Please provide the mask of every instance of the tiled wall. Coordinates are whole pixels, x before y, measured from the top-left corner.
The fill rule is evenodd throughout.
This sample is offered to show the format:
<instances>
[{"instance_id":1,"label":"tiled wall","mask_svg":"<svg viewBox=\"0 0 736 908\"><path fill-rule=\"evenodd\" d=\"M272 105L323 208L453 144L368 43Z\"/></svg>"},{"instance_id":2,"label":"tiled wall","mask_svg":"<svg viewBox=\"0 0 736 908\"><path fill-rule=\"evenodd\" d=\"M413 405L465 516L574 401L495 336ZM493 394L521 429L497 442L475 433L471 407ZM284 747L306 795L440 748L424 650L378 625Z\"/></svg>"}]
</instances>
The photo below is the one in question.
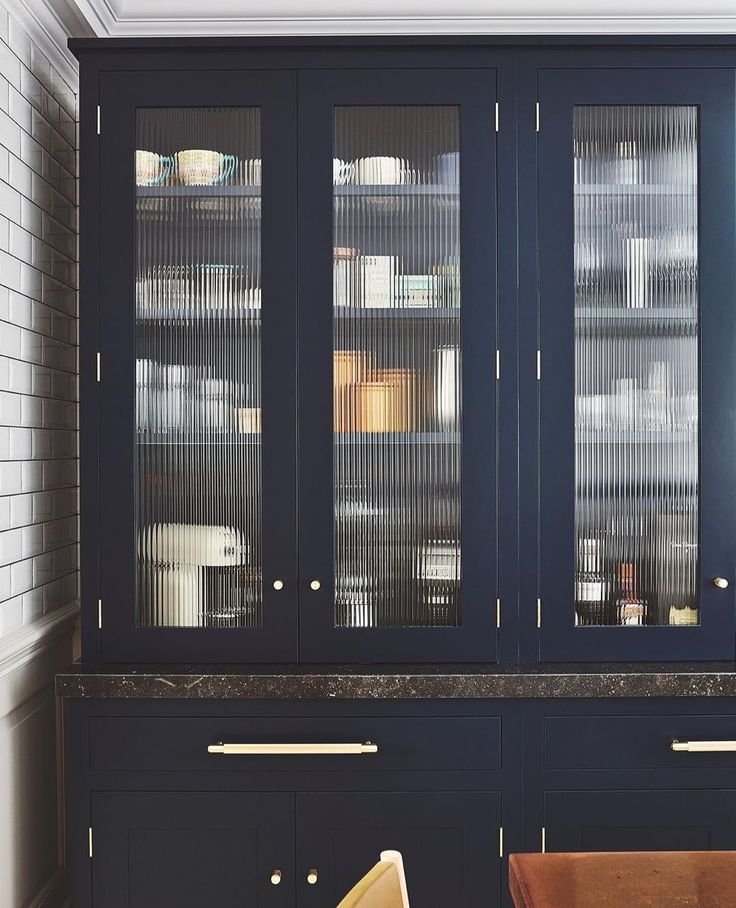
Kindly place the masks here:
<instances>
[{"instance_id":1,"label":"tiled wall","mask_svg":"<svg viewBox=\"0 0 736 908\"><path fill-rule=\"evenodd\" d=\"M67 84L0 0L0 636L78 598L77 334L77 172L76 87Z\"/></svg>"}]
</instances>

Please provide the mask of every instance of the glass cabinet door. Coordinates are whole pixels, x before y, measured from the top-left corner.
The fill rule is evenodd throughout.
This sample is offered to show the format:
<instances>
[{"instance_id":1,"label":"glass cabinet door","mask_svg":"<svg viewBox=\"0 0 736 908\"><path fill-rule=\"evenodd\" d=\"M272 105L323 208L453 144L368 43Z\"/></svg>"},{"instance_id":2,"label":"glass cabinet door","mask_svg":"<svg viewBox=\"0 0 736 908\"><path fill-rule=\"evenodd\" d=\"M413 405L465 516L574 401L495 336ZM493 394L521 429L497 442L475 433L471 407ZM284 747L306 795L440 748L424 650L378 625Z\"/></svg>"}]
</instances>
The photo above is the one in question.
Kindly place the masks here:
<instances>
[{"instance_id":1,"label":"glass cabinet door","mask_svg":"<svg viewBox=\"0 0 736 908\"><path fill-rule=\"evenodd\" d=\"M220 78L205 74L173 83L169 74L144 90L141 75L123 87L113 77L103 88L103 108L121 113L121 124L106 123L102 135L103 216L119 223L119 230L107 225L105 237L121 237L118 247L102 249L100 402L103 428L103 490L112 482L105 468L121 467L108 503L118 515L119 530L111 533L118 551L104 543L103 585L116 576L115 555L127 572L103 597L103 618L112 611L110 636L103 635L103 652L160 658L238 659L295 658L296 603L294 526L294 189L295 167L293 77L249 78L253 87L221 87Z\"/></svg>"},{"instance_id":2,"label":"glass cabinet door","mask_svg":"<svg viewBox=\"0 0 736 908\"><path fill-rule=\"evenodd\" d=\"M734 408L722 386L733 358L733 316L725 300L733 296L732 254L723 249L734 233L732 99L724 78L713 74L609 73L545 74L541 83L542 124L539 136L541 423L541 649L543 658L693 658L733 653L733 619L732 489L733 425L724 426L723 415Z\"/></svg>"},{"instance_id":3,"label":"glass cabinet door","mask_svg":"<svg viewBox=\"0 0 736 908\"><path fill-rule=\"evenodd\" d=\"M466 76L372 73L310 74L301 81L300 211L312 213L302 225L299 315L301 349L300 560L302 643L305 657L338 660L353 658L490 658L495 651L494 429L495 287L493 76L474 92Z\"/></svg>"}]
</instances>

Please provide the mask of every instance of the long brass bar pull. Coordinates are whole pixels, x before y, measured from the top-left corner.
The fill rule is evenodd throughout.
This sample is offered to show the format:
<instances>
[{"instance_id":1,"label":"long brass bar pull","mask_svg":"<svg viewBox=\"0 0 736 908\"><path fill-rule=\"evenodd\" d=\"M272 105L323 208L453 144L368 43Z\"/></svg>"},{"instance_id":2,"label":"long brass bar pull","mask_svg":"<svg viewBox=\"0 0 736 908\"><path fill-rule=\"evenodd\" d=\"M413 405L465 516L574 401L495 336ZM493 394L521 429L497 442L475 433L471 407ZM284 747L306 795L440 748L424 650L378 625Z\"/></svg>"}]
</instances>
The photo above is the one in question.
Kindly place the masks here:
<instances>
[{"instance_id":1,"label":"long brass bar pull","mask_svg":"<svg viewBox=\"0 0 736 908\"><path fill-rule=\"evenodd\" d=\"M378 752L378 745L370 742L363 743L256 743L250 744L242 743L220 743L208 746L208 753L228 755L347 755L374 754Z\"/></svg>"},{"instance_id":2,"label":"long brass bar pull","mask_svg":"<svg viewBox=\"0 0 736 908\"><path fill-rule=\"evenodd\" d=\"M680 741L674 740L671 745L671 749L676 752L688 752L692 753L705 752L736 752L736 740L732 741Z\"/></svg>"}]
</instances>

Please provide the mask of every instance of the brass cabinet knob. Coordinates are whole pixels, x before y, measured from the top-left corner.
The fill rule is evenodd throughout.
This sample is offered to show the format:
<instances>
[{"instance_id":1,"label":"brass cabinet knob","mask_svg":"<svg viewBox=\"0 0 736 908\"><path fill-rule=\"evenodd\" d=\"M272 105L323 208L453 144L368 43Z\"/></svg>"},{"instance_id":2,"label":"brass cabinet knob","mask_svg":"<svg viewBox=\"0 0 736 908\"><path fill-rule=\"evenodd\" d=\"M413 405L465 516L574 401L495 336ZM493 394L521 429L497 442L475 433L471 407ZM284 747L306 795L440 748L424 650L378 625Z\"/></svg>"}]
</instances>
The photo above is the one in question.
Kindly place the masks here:
<instances>
[{"instance_id":1,"label":"brass cabinet knob","mask_svg":"<svg viewBox=\"0 0 736 908\"><path fill-rule=\"evenodd\" d=\"M274 590L281 591L284 587L284 581L280 579L276 579L275 581L274 579L273 586Z\"/></svg>"},{"instance_id":2,"label":"brass cabinet knob","mask_svg":"<svg viewBox=\"0 0 736 908\"><path fill-rule=\"evenodd\" d=\"M282 879L282 871L279 869L274 869L271 874L270 878L270 882L274 885L279 885Z\"/></svg>"},{"instance_id":3,"label":"brass cabinet knob","mask_svg":"<svg viewBox=\"0 0 736 908\"><path fill-rule=\"evenodd\" d=\"M713 579L713 583L717 588L722 589L726 589L729 585L728 579L721 577L717 577Z\"/></svg>"},{"instance_id":4,"label":"brass cabinet knob","mask_svg":"<svg viewBox=\"0 0 736 908\"><path fill-rule=\"evenodd\" d=\"M318 880L318 869L313 868L308 871L307 875L306 880L309 885L315 885Z\"/></svg>"},{"instance_id":5,"label":"brass cabinet knob","mask_svg":"<svg viewBox=\"0 0 736 908\"><path fill-rule=\"evenodd\" d=\"M320 589L321 585L320 581L315 579L310 582L310 588L314 591L316 591Z\"/></svg>"}]
</instances>

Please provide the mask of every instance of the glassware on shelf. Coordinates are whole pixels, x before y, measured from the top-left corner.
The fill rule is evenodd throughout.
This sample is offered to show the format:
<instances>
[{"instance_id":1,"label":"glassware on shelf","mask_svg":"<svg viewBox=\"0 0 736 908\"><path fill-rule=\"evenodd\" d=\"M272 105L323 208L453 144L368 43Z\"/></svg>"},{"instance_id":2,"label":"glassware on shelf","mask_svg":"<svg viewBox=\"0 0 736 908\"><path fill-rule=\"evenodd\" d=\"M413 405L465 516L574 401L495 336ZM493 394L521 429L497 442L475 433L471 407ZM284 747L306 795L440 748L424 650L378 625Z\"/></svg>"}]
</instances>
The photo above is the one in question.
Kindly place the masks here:
<instances>
[{"instance_id":1,"label":"glassware on shelf","mask_svg":"<svg viewBox=\"0 0 736 908\"><path fill-rule=\"evenodd\" d=\"M460 344L460 115L455 106L365 106L334 108L333 189L334 587L334 622L340 628L457 626L463 621L460 598L461 432L459 352ZM429 573L443 555L444 540L451 540L447 568L453 579ZM423 580L419 562L426 557L427 576ZM436 384L441 387L439 416ZM436 540L437 550L425 548Z\"/></svg>"},{"instance_id":2,"label":"glassware on shelf","mask_svg":"<svg viewBox=\"0 0 736 908\"><path fill-rule=\"evenodd\" d=\"M653 626L690 621L697 603L698 445L698 114L696 106L658 105L640 106L575 106L573 119L575 168L574 243L575 411L576 624Z\"/></svg>"},{"instance_id":3,"label":"glassware on shelf","mask_svg":"<svg viewBox=\"0 0 736 908\"><path fill-rule=\"evenodd\" d=\"M140 108L135 112L138 149L154 149L153 155L136 155L136 268L135 297L136 391L135 510L139 536L137 624L144 627L257 627L262 623L261 530L262 494L260 428L261 349L261 116L258 107Z\"/></svg>"}]
</instances>

